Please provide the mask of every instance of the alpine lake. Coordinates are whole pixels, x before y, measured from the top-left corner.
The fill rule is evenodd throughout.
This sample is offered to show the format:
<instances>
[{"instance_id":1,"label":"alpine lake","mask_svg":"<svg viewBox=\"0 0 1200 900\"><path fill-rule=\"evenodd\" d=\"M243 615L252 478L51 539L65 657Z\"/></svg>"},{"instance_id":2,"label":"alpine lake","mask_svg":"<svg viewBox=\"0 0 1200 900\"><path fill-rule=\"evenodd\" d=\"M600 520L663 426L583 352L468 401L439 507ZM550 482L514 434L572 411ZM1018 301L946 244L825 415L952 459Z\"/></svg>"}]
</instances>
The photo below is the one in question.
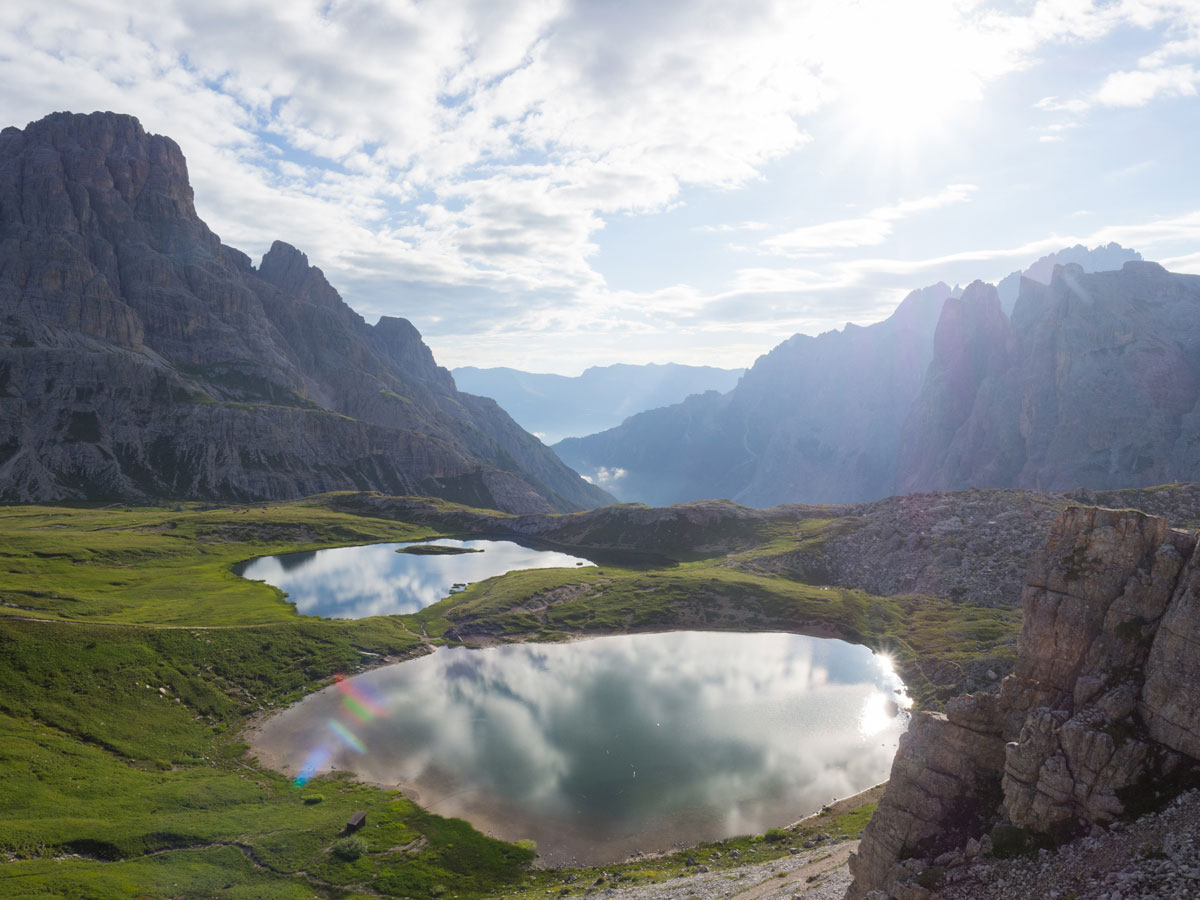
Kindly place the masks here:
<instances>
[{"instance_id":1,"label":"alpine lake","mask_svg":"<svg viewBox=\"0 0 1200 900\"><path fill-rule=\"evenodd\" d=\"M255 726L249 741L261 761L303 782L336 769L402 792L437 814L464 818L487 833L511 841L534 840L544 863L592 865L785 825L886 779L910 703L888 659L840 640L792 634L680 631L600 637L561 644L510 644L480 649L450 647L336 682ZM586 565L589 560L503 541L441 539L414 545L381 544L256 559L235 570L283 589L302 614L350 618L408 612L430 605L466 584L516 569Z\"/></svg>"}]
</instances>

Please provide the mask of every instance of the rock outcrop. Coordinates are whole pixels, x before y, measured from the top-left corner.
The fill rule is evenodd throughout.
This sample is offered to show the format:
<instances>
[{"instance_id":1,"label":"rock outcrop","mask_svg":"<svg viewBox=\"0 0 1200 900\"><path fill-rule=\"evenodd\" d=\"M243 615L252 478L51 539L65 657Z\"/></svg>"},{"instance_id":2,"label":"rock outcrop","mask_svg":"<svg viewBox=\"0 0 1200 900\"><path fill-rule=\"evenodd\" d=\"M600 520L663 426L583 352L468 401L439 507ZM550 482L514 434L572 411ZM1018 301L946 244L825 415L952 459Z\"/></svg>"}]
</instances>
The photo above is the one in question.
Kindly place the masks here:
<instances>
[{"instance_id":1,"label":"rock outcrop","mask_svg":"<svg viewBox=\"0 0 1200 900\"><path fill-rule=\"evenodd\" d=\"M7 502L91 499L209 498L274 500L345 488L434 495L489 508L526 512L584 509L611 500L604 492L586 483L489 400L460 393L408 321L386 317L372 327L350 308L301 251L277 241L255 269L246 255L221 243L196 214L183 153L170 138L146 133L136 119L125 115L56 113L26 128L0 131L0 500Z\"/></svg>"},{"instance_id":2,"label":"rock outcrop","mask_svg":"<svg viewBox=\"0 0 1200 900\"><path fill-rule=\"evenodd\" d=\"M875 891L902 898L927 896L933 876L921 876L939 858L990 832L997 846L1040 838L1054 842L1112 822L1129 811L1130 803L1147 801L1200 759L1200 682L1196 681L1200 620L1194 593L1200 565L1196 534L1171 529L1167 520L1132 511L1071 507L1061 513L1039 558L1032 565L1022 599L1024 616L1015 671L1002 682L999 694L966 695L951 702L946 715L919 713L897 752L889 788L850 866L856 880L848 896L858 898Z\"/></svg>"}]
</instances>

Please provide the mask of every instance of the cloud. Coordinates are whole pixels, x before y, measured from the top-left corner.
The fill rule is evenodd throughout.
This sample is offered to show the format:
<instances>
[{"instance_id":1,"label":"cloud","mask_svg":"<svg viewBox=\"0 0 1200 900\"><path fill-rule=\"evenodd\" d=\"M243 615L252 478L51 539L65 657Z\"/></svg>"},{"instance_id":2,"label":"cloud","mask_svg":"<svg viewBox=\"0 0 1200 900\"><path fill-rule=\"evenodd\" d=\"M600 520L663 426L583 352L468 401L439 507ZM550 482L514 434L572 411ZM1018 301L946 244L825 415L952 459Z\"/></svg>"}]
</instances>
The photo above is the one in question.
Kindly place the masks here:
<instances>
[{"instance_id":1,"label":"cloud","mask_svg":"<svg viewBox=\"0 0 1200 900\"><path fill-rule=\"evenodd\" d=\"M601 466L590 476L586 474L580 475L588 482L603 488L607 488L614 487L618 481L624 478L628 474L626 469L618 467L605 467Z\"/></svg>"},{"instance_id":2,"label":"cloud","mask_svg":"<svg viewBox=\"0 0 1200 900\"><path fill-rule=\"evenodd\" d=\"M1102 105L1116 107L1131 107L1142 106L1160 97L1195 96L1200 82L1200 69L1190 65L1180 65L1149 70L1121 71L1109 75L1094 96L1094 102Z\"/></svg>"},{"instance_id":3,"label":"cloud","mask_svg":"<svg viewBox=\"0 0 1200 900\"><path fill-rule=\"evenodd\" d=\"M909 217L967 201L977 189L973 184L952 184L936 194L875 208L862 217L834 221L795 229L762 241L763 247L772 252L786 256L804 256L816 251L834 248L855 248L882 244L892 235L895 223Z\"/></svg>"},{"instance_id":4,"label":"cloud","mask_svg":"<svg viewBox=\"0 0 1200 900\"><path fill-rule=\"evenodd\" d=\"M769 224L763 222L753 221L744 221L737 223L724 223L713 225L706 225L694 226L692 230L704 233L726 233L742 231L757 231L766 230L770 228Z\"/></svg>"},{"instance_id":5,"label":"cloud","mask_svg":"<svg viewBox=\"0 0 1200 900\"><path fill-rule=\"evenodd\" d=\"M1077 22L1085 23L1077 33L1080 37L1099 38L1122 24L1143 30L1161 29L1166 38L1156 50L1139 58L1137 69L1113 71L1107 74L1099 86L1078 96L1065 99L1053 96L1043 98L1034 107L1047 111L1060 111L1078 115L1096 107L1139 107L1161 98L1195 96L1200 82L1200 71L1194 63L1173 63L1180 58L1200 59L1200 6L1190 0L1125 0L1102 7L1063 0L1056 4L1062 11L1074 10Z\"/></svg>"},{"instance_id":6,"label":"cloud","mask_svg":"<svg viewBox=\"0 0 1200 900\"><path fill-rule=\"evenodd\" d=\"M1188 70L1197 40L1185 5L1152 0L1106 3L1040 0L1017 10L954 0L785 3L781 1L667 0L652 4L587 0L440 0L437 6L404 0L224 0L130 4L122 0L13 0L0 6L0 96L10 125L36 119L55 109L126 111L179 142L187 157L200 213L226 242L258 255L279 237L303 248L361 313L412 316L445 364L511 362L514 345L569 370L594 362L660 357L677 347L727 365L742 365L792 327L816 328L879 310L909 276L932 270L907 262L845 259L861 248L889 248L901 222L972 199L975 168L954 169L933 183L944 190L903 202L880 202L905 193L891 182L862 191L864 214L783 232L754 247L804 262L780 267L744 266L736 248L719 248L734 261L703 286L665 277L650 290L618 290L603 276L603 237L625 218L685 212L697 193L724 198L759 190L786 165L800 167L828 135L827 115L858 103L854 113L919 100L951 128L961 124L922 92L946 90L959 111L987 96L990 82L1037 65L1040 53L1093 42L1120 27L1161 30L1162 44L1138 61L1138 72ZM714 203L684 221L679 230L762 237L805 212ZM1099 101L1091 95L1047 100L1043 108L1069 112ZM682 260L715 254L678 240L669 250ZM1132 98L1149 87L1113 82L1112 97ZM860 115L868 143L883 138L878 120ZM1185 89L1162 75L1153 97ZM806 293L832 304L822 310Z\"/></svg>"},{"instance_id":7,"label":"cloud","mask_svg":"<svg viewBox=\"0 0 1200 900\"><path fill-rule=\"evenodd\" d=\"M1136 175L1151 169L1155 167L1156 161L1152 159L1148 159L1122 167L1107 173L1103 176L1105 181L1109 182L1116 181Z\"/></svg>"},{"instance_id":8,"label":"cloud","mask_svg":"<svg viewBox=\"0 0 1200 900\"><path fill-rule=\"evenodd\" d=\"M1196 252L1179 256L1161 259L1160 263L1171 271L1192 274L1196 274L1200 275L1200 252Z\"/></svg>"}]
</instances>

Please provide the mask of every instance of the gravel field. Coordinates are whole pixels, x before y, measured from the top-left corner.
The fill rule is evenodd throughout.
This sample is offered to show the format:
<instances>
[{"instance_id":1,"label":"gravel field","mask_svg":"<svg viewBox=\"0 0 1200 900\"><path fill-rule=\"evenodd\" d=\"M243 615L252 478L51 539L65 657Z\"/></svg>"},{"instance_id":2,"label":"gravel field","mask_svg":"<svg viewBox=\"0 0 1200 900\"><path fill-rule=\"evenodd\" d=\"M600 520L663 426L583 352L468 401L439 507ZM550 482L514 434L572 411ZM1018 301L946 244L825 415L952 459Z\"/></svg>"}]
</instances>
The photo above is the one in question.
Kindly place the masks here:
<instances>
[{"instance_id":1,"label":"gravel field","mask_svg":"<svg viewBox=\"0 0 1200 900\"><path fill-rule=\"evenodd\" d=\"M980 859L968 865L948 870L936 894L943 900L1068 900L1197 900L1200 896L1200 791L1192 791L1177 798L1167 809L1124 826L1067 844L1055 852L1041 852L1037 856L1007 860Z\"/></svg>"},{"instance_id":2,"label":"gravel field","mask_svg":"<svg viewBox=\"0 0 1200 900\"><path fill-rule=\"evenodd\" d=\"M619 888L596 888L589 896L606 900L788 900L799 897L809 900L841 900L851 880L845 863L848 854L859 846L856 840L766 863L748 864L737 868L680 877L665 883Z\"/></svg>"},{"instance_id":3,"label":"gravel field","mask_svg":"<svg viewBox=\"0 0 1200 900\"><path fill-rule=\"evenodd\" d=\"M1034 856L1005 860L981 857L949 868L930 900L1200 900L1200 791L1192 791L1177 798L1167 809L1129 824L1074 841L1054 852L1043 851ZM851 880L844 860L858 844L857 840L776 861L681 877L665 883L618 888L597 886L588 892L589 897L606 900L842 900Z\"/></svg>"}]
</instances>

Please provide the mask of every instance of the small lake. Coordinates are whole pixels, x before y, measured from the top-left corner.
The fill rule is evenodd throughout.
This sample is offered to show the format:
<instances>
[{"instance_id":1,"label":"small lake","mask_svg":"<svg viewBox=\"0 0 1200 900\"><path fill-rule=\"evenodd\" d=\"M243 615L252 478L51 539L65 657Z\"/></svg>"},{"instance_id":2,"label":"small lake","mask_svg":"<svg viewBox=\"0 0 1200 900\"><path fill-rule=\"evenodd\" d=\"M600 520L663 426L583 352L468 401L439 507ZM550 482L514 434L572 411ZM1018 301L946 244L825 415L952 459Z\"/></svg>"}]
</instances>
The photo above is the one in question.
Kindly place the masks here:
<instances>
[{"instance_id":1,"label":"small lake","mask_svg":"<svg viewBox=\"0 0 1200 900\"><path fill-rule=\"evenodd\" d=\"M257 558L233 567L234 573L249 579L262 580L285 591L301 614L337 618L350 618L411 613L444 599L456 588L515 570L590 565L590 560L554 551L534 549L509 541L436 539L427 541L378 544L327 549ZM432 546L467 552L427 554L396 551L414 547Z\"/></svg>"},{"instance_id":2,"label":"small lake","mask_svg":"<svg viewBox=\"0 0 1200 900\"><path fill-rule=\"evenodd\" d=\"M553 864L601 864L628 856L782 826L886 779L900 734L906 727L904 688L886 658L842 641L786 634L674 633L602 637L568 644L509 645L481 650L447 647L418 659L369 671L312 695L263 723L250 740L263 763L303 779L335 769L351 770L364 780L402 788L423 806L442 815L463 817L485 831L508 840L534 839L544 860Z\"/></svg>"}]
</instances>

